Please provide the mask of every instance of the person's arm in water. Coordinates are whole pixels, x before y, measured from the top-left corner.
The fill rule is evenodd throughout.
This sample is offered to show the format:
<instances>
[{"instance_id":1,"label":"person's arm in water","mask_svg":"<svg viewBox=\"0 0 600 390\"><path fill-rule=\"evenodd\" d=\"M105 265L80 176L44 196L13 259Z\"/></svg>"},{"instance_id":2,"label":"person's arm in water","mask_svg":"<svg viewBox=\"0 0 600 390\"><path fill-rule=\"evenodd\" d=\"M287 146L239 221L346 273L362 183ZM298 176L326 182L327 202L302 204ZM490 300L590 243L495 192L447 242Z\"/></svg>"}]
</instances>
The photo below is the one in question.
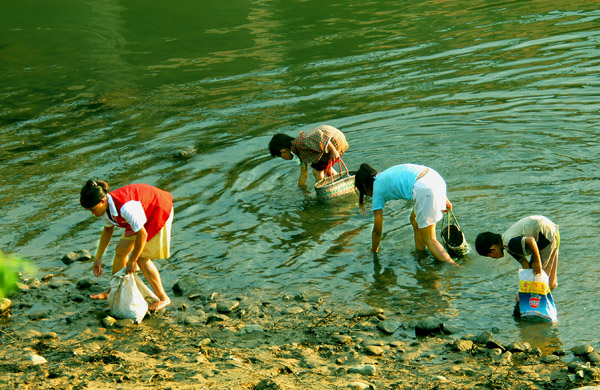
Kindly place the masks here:
<instances>
[{"instance_id":1,"label":"person's arm in water","mask_svg":"<svg viewBox=\"0 0 600 390\"><path fill-rule=\"evenodd\" d=\"M126 264L126 268L127 268L126 272L131 273L136 272L138 268L137 261L145 246L147 237L148 235L146 230L143 226L136 234L136 238L133 250L130 254L129 259Z\"/></svg>"},{"instance_id":2,"label":"person's arm in water","mask_svg":"<svg viewBox=\"0 0 600 390\"><path fill-rule=\"evenodd\" d=\"M374 224L372 234L372 245L371 249L374 254L378 252L381 240L383 228L383 208L378 210L374 210Z\"/></svg>"},{"instance_id":3,"label":"person's arm in water","mask_svg":"<svg viewBox=\"0 0 600 390\"><path fill-rule=\"evenodd\" d=\"M306 182L308 175L308 163L301 163L300 166L300 172L301 170L300 176L298 182L298 186L304 186Z\"/></svg>"},{"instance_id":4,"label":"person's arm in water","mask_svg":"<svg viewBox=\"0 0 600 390\"><path fill-rule=\"evenodd\" d=\"M102 231L98 247L94 259L93 270L94 276L102 276L103 272L102 267L102 257L106 250L111 240L114 230L114 226L105 226Z\"/></svg>"},{"instance_id":5,"label":"person's arm in water","mask_svg":"<svg viewBox=\"0 0 600 390\"><path fill-rule=\"evenodd\" d=\"M532 254L531 260L528 265L532 268L535 274L540 274L542 270L542 264L537 243L533 237L525 237L525 244L530 250Z\"/></svg>"}]
</instances>

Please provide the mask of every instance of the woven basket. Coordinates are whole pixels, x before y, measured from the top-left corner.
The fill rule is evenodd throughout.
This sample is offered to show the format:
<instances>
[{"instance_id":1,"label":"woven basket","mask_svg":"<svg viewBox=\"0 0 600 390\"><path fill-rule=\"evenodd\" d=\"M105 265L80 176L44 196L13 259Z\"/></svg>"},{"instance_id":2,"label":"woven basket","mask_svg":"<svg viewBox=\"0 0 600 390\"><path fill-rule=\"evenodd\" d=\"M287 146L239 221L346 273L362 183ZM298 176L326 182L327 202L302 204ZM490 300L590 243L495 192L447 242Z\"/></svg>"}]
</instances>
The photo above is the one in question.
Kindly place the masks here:
<instances>
[{"instance_id":1,"label":"woven basket","mask_svg":"<svg viewBox=\"0 0 600 390\"><path fill-rule=\"evenodd\" d=\"M315 190L318 199L331 199L343 195L353 193L357 193L357 189L354 185L355 177L354 178L355 171L347 171L322 179L315 184Z\"/></svg>"},{"instance_id":2,"label":"woven basket","mask_svg":"<svg viewBox=\"0 0 600 390\"><path fill-rule=\"evenodd\" d=\"M448 210L444 216L440 235L444 246L451 257L458 258L463 257L468 254L470 249L461 230L457 220L452 210ZM455 220L451 222L451 216Z\"/></svg>"}]
</instances>

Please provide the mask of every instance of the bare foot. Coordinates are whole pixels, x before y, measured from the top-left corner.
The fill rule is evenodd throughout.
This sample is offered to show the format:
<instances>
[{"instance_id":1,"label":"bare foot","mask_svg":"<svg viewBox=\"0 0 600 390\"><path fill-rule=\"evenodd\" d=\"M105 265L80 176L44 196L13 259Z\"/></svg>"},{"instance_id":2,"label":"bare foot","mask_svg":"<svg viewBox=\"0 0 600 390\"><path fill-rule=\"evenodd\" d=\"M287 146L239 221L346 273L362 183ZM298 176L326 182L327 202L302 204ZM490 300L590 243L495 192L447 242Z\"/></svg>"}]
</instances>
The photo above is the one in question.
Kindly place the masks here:
<instances>
[{"instance_id":1,"label":"bare foot","mask_svg":"<svg viewBox=\"0 0 600 390\"><path fill-rule=\"evenodd\" d=\"M171 303L170 298L167 297L165 300L155 301L150 304L149 309L148 307L149 312L155 312L161 310L167 306Z\"/></svg>"},{"instance_id":2,"label":"bare foot","mask_svg":"<svg viewBox=\"0 0 600 390\"><path fill-rule=\"evenodd\" d=\"M91 299L96 300L103 300L108 298L109 292L110 291L106 291L101 293L95 294L91 294L90 297Z\"/></svg>"}]
</instances>

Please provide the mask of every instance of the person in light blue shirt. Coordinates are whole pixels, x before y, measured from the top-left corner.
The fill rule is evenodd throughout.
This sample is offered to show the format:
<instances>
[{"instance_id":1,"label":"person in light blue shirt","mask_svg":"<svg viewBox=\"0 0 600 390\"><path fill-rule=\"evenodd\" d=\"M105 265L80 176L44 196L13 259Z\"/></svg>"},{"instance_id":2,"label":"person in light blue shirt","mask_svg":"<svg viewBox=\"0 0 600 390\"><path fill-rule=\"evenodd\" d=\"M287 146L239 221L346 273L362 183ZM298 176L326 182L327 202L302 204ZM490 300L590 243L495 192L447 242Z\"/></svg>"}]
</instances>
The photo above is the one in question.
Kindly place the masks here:
<instances>
[{"instance_id":1,"label":"person in light blue shirt","mask_svg":"<svg viewBox=\"0 0 600 390\"><path fill-rule=\"evenodd\" d=\"M378 253L383 230L383 210L387 201L401 199L415 202L410 217L414 233L414 240L417 250L429 249L436 259L458 266L437 239L435 229L437 222L443 218L443 213L448 209L452 209L452 205L446 196L446 185L442 177L434 170L425 166L413 164L402 164L391 167L380 173L364 162L355 175L355 185L359 192L359 205L363 214L366 215L366 210L364 204L364 195L372 197L372 207L374 214L374 225L372 233L372 252Z\"/></svg>"}]
</instances>

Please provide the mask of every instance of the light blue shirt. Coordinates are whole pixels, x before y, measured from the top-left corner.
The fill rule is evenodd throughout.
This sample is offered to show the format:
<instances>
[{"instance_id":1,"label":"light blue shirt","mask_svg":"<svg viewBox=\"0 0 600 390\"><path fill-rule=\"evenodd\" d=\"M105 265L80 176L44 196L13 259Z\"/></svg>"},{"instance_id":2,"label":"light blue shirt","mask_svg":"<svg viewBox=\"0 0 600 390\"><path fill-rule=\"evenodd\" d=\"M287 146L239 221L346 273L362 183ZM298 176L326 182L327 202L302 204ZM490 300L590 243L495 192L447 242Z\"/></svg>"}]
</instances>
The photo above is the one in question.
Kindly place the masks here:
<instances>
[{"instance_id":1,"label":"light blue shirt","mask_svg":"<svg viewBox=\"0 0 600 390\"><path fill-rule=\"evenodd\" d=\"M376 175L373 186L372 209L377 210L383 209L387 201L400 199L413 200L413 188L419 174L428 167L414 164L402 164L391 167Z\"/></svg>"}]
</instances>

